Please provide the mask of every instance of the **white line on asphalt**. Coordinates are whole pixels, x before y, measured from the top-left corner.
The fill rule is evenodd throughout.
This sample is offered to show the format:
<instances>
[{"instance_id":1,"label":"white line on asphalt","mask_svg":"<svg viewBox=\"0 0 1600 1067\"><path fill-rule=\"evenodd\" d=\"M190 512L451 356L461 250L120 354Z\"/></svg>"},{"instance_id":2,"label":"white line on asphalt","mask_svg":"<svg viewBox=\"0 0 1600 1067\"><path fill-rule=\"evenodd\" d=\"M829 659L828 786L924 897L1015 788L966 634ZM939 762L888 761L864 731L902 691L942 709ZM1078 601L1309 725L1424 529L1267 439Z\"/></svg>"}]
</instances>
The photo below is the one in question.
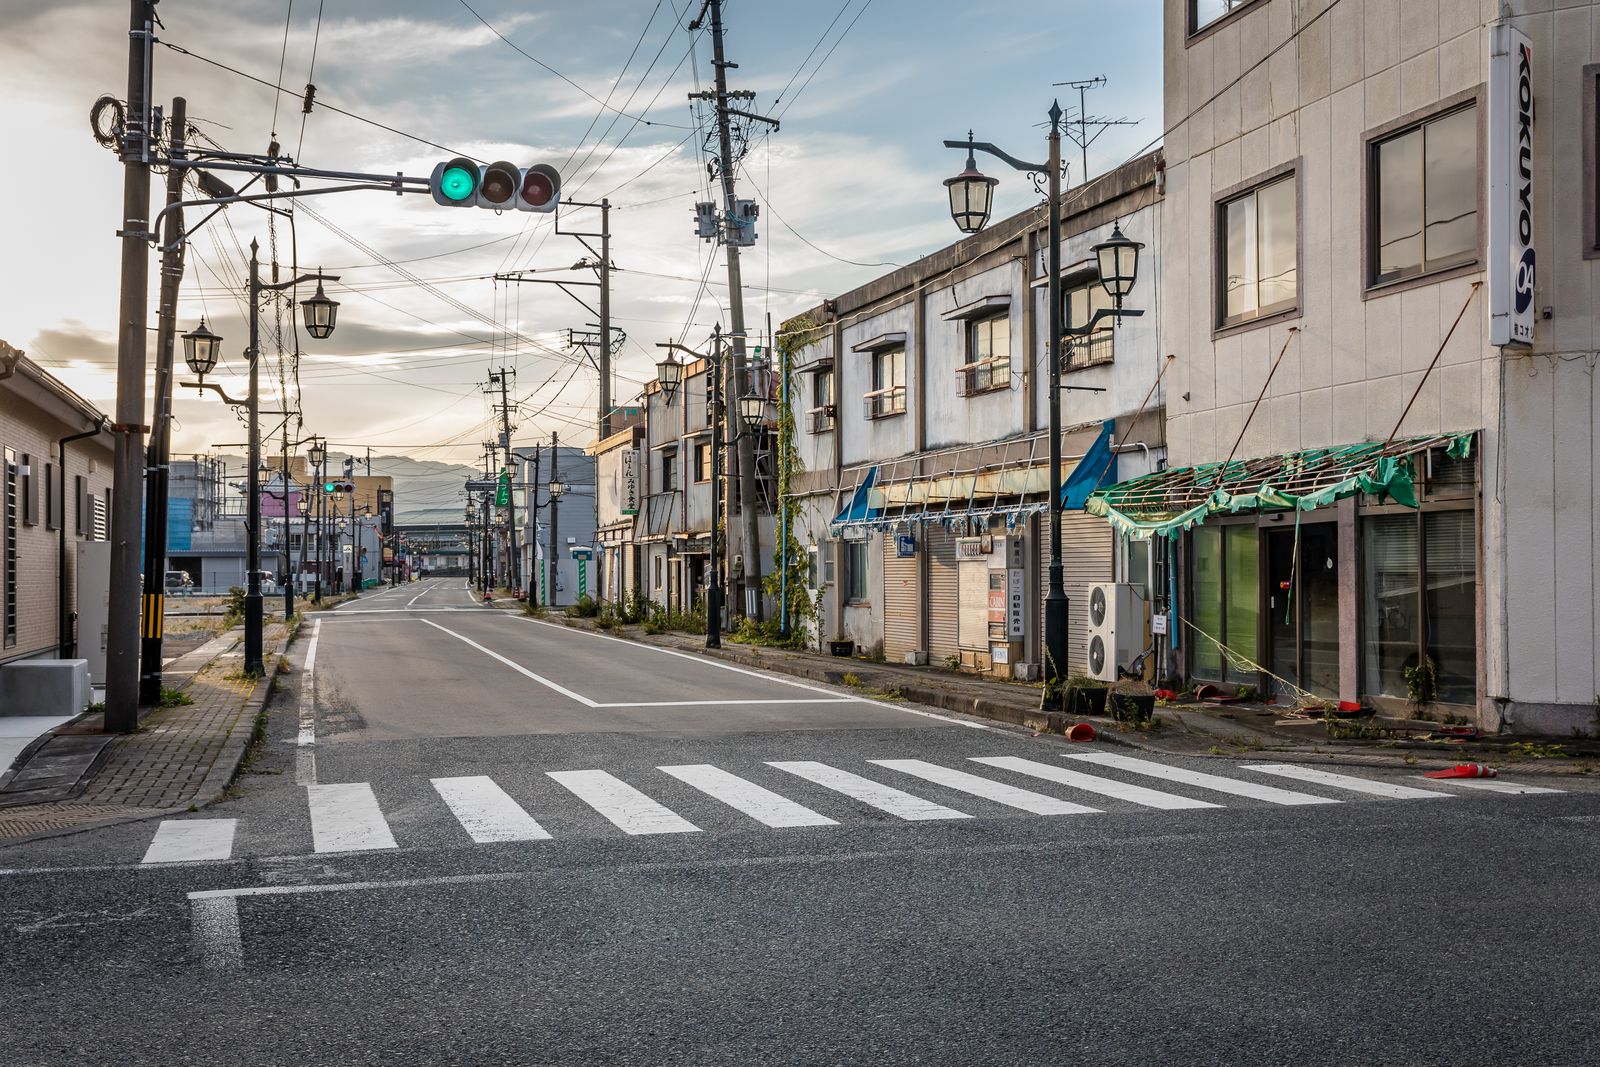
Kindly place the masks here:
<instances>
[{"instance_id":1,"label":"white line on asphalt","mask_svg":"<svg viewBox=\"0 0 1600 1067\"><path fill-rule=\"evenodd\" d=\"M1452 794L1335 773L1315 768L1284 764L1274 765L1243 763L1240 767L1261 773L1392 799L1445 798Z\"/></svg>"},{"instance_id":2,"label":"white line on asphalt","mask_svg":"<svg viewBox=\"0 0 1600 1067\"><path fill-rule=\"evenodd\" d=\"M161 822L141 862L147 864L230 859L237 825L237 819L227 819L165 820Z\"/></svg>"},{"instance_id":3,"label":"white line on asphalt","mask_svg":"<svg viewBox=\"0 0 1600 1067\"><path fill-rule=\"evenodd\" d=\"M296 762L296 784L308 785L316 783L315 733L316 715L315 707L316 695L314 676L316 653L320 636L321 618L314 621L302 672Z\"/></svg>"},{"instance_id":4,"label":"white line on asphalt","mask_svg":"<svg viewBox=\"0 0 1600 1067\"><path fill-rule=\"evenodd\" d=\"M546 772L551 777L619 828L631 835L689 832L697 832L699 828L653 800L630 785L604 771L596 770Z\"/></svg>"},{"instance_id":5,"label":"white line on asphalt","mask_svg":"<svg viewBox=\"0 0 1600 1067\"><path fill-rule=\"evenodd\" d=\"M718 700L596 703L590 706L603 709L624 708L737 706L756 705L807 705L858 702L850 698L836 697L830 698L784 699L755 699L733 698Z\"/></svg>"},{"instance_id":6,"label":"white line on asphalt","mask_svg":"<svg viewBox=\"0 0 1600 1067\"><path fill-rule=\"evenodd\" d=\"M834 696L835 691L814 685L776 676L771 673L753 670L718 661L707 657L615 637L586 630L565 627L551 622L520 616L513 616L521 621L558 628L565 632L626 644L632 647L688 660L700 664L776 683ZM858 702L975 729L988 730L988 725L950 717L931 712L854 696L841 697L845 702Z\"/></svg>"},{"instance_id":7,"label":"white line on asphalt","mask_svg":"<svg viewBox=\"0 0 1600 1067\"><path fill-rule=\"evenodd\" d=\"M239 966L242 961L242 946L237 895L217 895L202 897L191 894L191 936L193 946L201 964L207 971L223 971Z\"/></svg>"},{"instance_id":8,"label":"white line on asphalt","mask_svg":"<svg viewBox=\"0 0 1600 1067\"><path fill-rule=\"evenodd\" d=\"M1472 789L1505 794L1558 794L1566 791L1560 789L1520 784L1501 780L1481 779L1444 779L1440 780L1423 778L1427 782L1443 786L1456 786Z\"/></svg>"},{"instance_id":9,"label":"white line on asphalt","mask_svg":"<svg viewBox=\"0 0 1600 1067\"><path fill-rule=\"evenodd\" d=\"M871 760L869 762L1004 805L1040 815L1099 813L1097 809L1007 785L964 772L913 759Z\"/></svg>"},{"instance_id":10,"label":"white line on asphalt","mask_svg":"<svg viewBox=\"0 0 1600 1067\"><path fill-rule=\"evenodd\" d=\"M1205 773L1110 753L1076 753L1063 757L1110 767L1121 770L1225 793L1282 805L1307 805L1340 803L1335 800Z\"/></svg>"},{"instance_id":11,"label":"white line on asphalt","mask_svg":"<svg viewBox=\"0 0 1600 1067\"><path fill-rule=\"evenodd\" d=\"M432 784L463 828L478 843L487 843L549 839L550 835L488 776L462 776L431 779Z\"/></svg>"},{"instance_id":12,"label":"white line on asphalt","mask_svg":"<svg viewBox=\"0 0 1600 1067\"><path fill-rule=\"evenodd\" d=\"M768 765L842 794L904 820L913 821L948 819L966 819L972 816L863 777L814 761L769 761Z\"/></svg>"},{"instance_id":13,"label":"white line on asphalt","mask_svg":"<svg viewBox=\"0 0 1600 1067\"><path fill-rule=\"evenodd\" d=\"M770 827L837 825L836 820L824 816L763 787L714 766L702 765L661 766L659 770L680 780Z\"/></svg>"},{"instance_id":14,"label":"white line on asphalt","mask_svg":"<svg viewBox=\"0 0 1600 1067\"><path fill-rule=\"evenodd\" d=\"M381 812L370 784L366 783L308 784L307 788L314 852L325 853L393 849L397 846L388 825Z\"/></svg>"},{"instance_id":15,"label":"white line on asphalt","mask_svg":"<svg viewBox=\"0 0 1600 1067\"><path fill-rule=\"evenodd\" d=\"M1041 763L1017 757L969 757L975 762L1032 776L1066 785L1075 788L1149 807L1166 810L1216 808L1220 805L1083 773L1055 765Z\"/></svg>"},{"instance_id":16,"label":"white line on asphalt","mask_svg":"<svg viewBox=\"0 0 1600 1067\"><path fill-rule=\"evenodd\" d=\"M550 689L568 697L588 707L594 708L599 706L596 702L539 675L504 656L458 633L424 618L422 621L463 642L529 678Z\"/></svg>"},{"instance_id":17,"label":"white line on asphalt","mask_svg":"<svg viewBox=\"0 0 1600 1067\"><path fill-rule=\"evenodd\" d=\"M408 602L407 607L408 609L420 599L429 591L429 587L424 587Z\"/></svg>"},{"instance_id":18,"label":"white line on asphalt","mask_svg":"<svg viewBox=\"0 0 1600 1067\"><path fill-rule=\"evenodd\" d=\"M367 616L396 615L412 615L420 613L467 613L482 614L481 609L473 607L437 607L425 606L421 608L408 609L403 607L393 608L366 608L337 614L339 618L346 619Z\"/></svg>"}]
</instances>

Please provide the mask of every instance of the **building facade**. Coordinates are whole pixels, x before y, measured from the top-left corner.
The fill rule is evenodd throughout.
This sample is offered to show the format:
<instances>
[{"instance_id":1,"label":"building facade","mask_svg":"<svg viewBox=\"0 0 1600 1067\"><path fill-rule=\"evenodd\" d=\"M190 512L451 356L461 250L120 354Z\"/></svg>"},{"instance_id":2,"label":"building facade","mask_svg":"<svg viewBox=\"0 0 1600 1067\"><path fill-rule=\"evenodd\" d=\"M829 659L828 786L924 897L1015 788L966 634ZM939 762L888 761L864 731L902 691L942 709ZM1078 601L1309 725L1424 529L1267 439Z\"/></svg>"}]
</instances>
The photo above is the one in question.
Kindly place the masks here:
<instances>
[{"instance_id":1,"label":"building facade","mask_svg":"<svg viewBox=\"0 0 1600 1067\"><path fill-rule=\"evenodd\" d=\"M1166 0L1165 118L1167 170L1161 347L1175 356L1166 393L1170 472L1100 494L1100 509L1122 533L1177 549L1167 652L1189 678L1258 686L1284 700L1317 697L1461 715L1488 729L1560 732L1595 729L1597 630L1597 407L1595 283L1600 4L1458 0Z\"/></svg>"}]
</instances>

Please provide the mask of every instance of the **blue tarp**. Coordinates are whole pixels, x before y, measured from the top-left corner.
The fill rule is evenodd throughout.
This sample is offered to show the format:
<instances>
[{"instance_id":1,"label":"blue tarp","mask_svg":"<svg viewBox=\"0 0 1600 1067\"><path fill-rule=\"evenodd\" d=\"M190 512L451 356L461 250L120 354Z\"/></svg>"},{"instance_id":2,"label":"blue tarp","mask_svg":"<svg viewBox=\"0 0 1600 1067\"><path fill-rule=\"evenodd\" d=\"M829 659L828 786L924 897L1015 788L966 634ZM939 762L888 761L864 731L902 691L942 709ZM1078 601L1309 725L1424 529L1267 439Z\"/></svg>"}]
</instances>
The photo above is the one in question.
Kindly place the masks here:
<instances>
[{"instance_id":1,"label":"blue tarp","mask_svg":"<svg viewBox=\"0 0 1600 1067\"><path fill-rule=\"evenodd\" d=\"M870 501L870 492L875 484L878 473L878 467L871 467L855 490L848 505L832 520L834 524L847 523L858 523L878 518L882 515L882 508L872 508Z\"/></svg>"},{"instance_id":2,"label":"blue tarp","mask_svg":"<svg viewBox=\"0 0 1600 1067\"><path fill-rule=\"evenodd\" d=\"M1107 420L1103 424L1101 432L1065 480L1061 488L1062 507L1067 510L1083 510L1090 494L1096 490L1117 483L1115 458L1113 451L1114 420Z\"/></svg>"}]
</instances>

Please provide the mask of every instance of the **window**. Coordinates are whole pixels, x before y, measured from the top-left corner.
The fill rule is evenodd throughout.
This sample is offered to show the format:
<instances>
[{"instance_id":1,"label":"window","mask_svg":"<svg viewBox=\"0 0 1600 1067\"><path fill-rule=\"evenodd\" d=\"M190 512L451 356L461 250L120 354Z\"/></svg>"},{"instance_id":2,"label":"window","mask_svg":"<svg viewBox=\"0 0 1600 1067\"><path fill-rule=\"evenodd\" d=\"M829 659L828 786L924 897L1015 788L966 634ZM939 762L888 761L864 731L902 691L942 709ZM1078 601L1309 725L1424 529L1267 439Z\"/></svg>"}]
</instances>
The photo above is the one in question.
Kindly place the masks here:
<instances>
[{"instance_id":1,"label":"window","mask_svg":"<svg viewBox=\"0 0 1600 1067\"><path fill-rule=\"evenodd\" d=\"M873 356L872 391L866 395L866 416L870 419L903 414L906 409L905 384L905 347L896 347L876 351Z\"/></svg>"},{"instance_id":2,"label":"window","mask_svg":"<svg viewBox=\"0 0 1600 1067\"><path fill-rule=\"evenodd\" d=\"M1583 192L1585 227L1584 246L1586 259L1600 257L1600 64L1588 64L1583 69L1582 94L1583 122Z\"/></svg>"},{"instance_id":3,"label":"window","mask_svg":"<svg viewBox=\"0 0 1600 1067\"><path fill-rule=\"evenodd\" d=\"M819 434L833 429L835 416L833 378L832 369L823 369L814 373L812 378L811 393L812 404L807 413L807 429L810 434Z\"/></svg>"},{"instance_id":4,"label":"window","mask_svg":"<svg viewBox=\"0 0 1600 1067\"><path fill-rule=\"evenodd\" d=\"M0 503L0 523L4 524L0 531L0 594L4 598L3 621L3 647L14 647L17 642L18 608L18 535L20 476L17 454L7 447L3 452L3 499Z\"/></svg>"},{"instance_id":5,"label":"window","mask_svg":"<svg viewBox=\"0 0 1600 1067\"><path fill-rule=\"evenodd\" d=\"M1371 232L1368 278L1369 285L1378 285L1476 261L1478 241L1478 146L1476 106L1468 106L1434 118L1372 143L1370 148Z\"/></svg>"},{"instance_id":6,"label":"window","mask_svg":"<svg viewBox=\"0 0 1600 1067\"><path fill-rule=\"evenodd\" d=\"M1234 12L1251 5L1255 0L1188 0L1188 33L1192 35Z\"/></svg>"},{"instance_id":7,"label":"window","mask_svg":"<svg viewBox=\"0 0 1600 1067\"><path fill-rule=\"evenodd\" d=\"M962 396L1008 387L1010 382L1011 348L1008 316L995 316L970 321L966 324L967 364L963 367Z\"/></svg>"},{"instance_id":8,"label":"window","mask_svg":"<svg viewBox=\"0 0 1600 1067\"><path fill-rule=\"evenodd\" d=\"M1088 337L1067 337L1066 369L1074 369L1111 362L1113 358L1114 332L1112 321L1104 319ZM1087 323L1097 310L1113 308L1113 301L1096 276L1087 281L1068 287L1062 298L1066 326L1077 327Z\"/></svg>"},{"instance_id":9,"label":"window","mask_svg":"<svg viewBox=\"0 0 1600 1067\"><path fill-rule=\"evenodd\" d=\"M1259 663L1258 623L1259 619L1258 536L1254 525L1199 526L1190 536L1191 608L1195 628L1241 657ZM1235 683L1255 684L1255 672L1243 672L1232 666L1215 643L1203 636L1190 641L1192 672L1202 678Z\"/></svg>"},{"instance_id":10,"label":"window","mask_svg":"<svg viewBox=\"0 0 1600 1067\"><path fill-rule=\"evenodd\" d=\"M861 602L867 600L868 574L868 546L865 540L843 541L844 557L845 595L847 602Z\"/></svg>"},{"instance_id":11,"label":"window","mask_svg":"<svg viewBox=\"0 0 1600 1067\"><path fill-rule=\"evenodd\" d=\"M79 535L85 535L88 531L89 496L84 476L74 476L75 492L75 532Z\"/></svg>"},{"instance_id":12,"label":"window","mask_svg":"<svg viewBox=\"0 0 1600 1067\"><path fill-rule=\"evenodd\" d=\"M709 443L698 443L694 446L695 464L695 482L700 483L708 482L712 479L713 449Z\"/></svg>"},{"instance_id":13,"label":"window","mask_svg":"<svg viewBox=\"0 0 1600 1067\"><path fill-rule=\"evenodd\" d=\"M663 586L663 558L657 555L654 559L654 588L660 590Z\"/></svg>"},{"instance_id":14,"label":"window","mask_svg":"<svg viewBox=\"0 0 1600 1067\"><path fill-rule=\"evenodd\" d=\"M44 470L44 485L45 523L48 530L59 530L60 522L57 500L57 488L54 464L46 464Z\"/></svg>"},{"instance_id":15,"label":"window","mask_svg":"<svg viewBox=\"0 0 1600 1067\"><path fill-rule=\"evenodd\" d=\"M38 495L37 488L39 479L34 468L33 457L28 454L23 454L20 461L21 493L20 499L21 519L23 524L32 526L38 524Z\"/></svg>"},{"instance_id":16,"label":"window","mask_svg":"<svg viewBox=\"0 0 1600 1067\"><path fill-rule=\"evenodd\" d=\"M1296 180L1292 172L1220 204L1218 251L1220 255L1218 324L1225 327L1296 308L1298 271Z\"/></svg>"},{"instance_id":17,"label":"window","mask_svg":"<svg viewBox=\"0 0 1600 1067\"><path fill-rule=\"evenodd\" d=\"M668 492L675 490L677 486L676 452L672 450L662 451L661 461L662 492Z\"/></svg>"},{"instance_id":18,"label":"window","mask_svg":"<svg viewBox=\"0 0 1600 1067\"><path fill-rule=\"evenodd\" d=\"M1379 695L1400 698L1409 696L1410 679L1425 659L1433 663L1433 698L1445 703L1472 704L1476 698L1476 549L1474 512L1467 510L1369 515L1362 519L1364 689Z\"/></svg>"}]
</instances>

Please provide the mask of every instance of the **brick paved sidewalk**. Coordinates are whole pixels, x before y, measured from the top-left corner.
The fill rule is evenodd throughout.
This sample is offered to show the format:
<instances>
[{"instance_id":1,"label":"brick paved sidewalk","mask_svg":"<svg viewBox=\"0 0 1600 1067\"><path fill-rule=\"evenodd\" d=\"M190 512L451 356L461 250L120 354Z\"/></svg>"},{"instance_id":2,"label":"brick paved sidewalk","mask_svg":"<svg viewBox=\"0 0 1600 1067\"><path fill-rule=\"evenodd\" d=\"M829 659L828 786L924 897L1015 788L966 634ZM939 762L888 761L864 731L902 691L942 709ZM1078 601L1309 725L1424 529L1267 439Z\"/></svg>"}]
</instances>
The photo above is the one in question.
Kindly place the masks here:
<instances>
[{"instance_id":1,"label":"brick paved sidewalk","mask_svg":"<svg viewBox=\"0 0 1600 1067\"><path fill-rule=\"evenodd\" d=\"M149 710L136 733L114 740L87 781L70 799L0 809L0 843L13 844L26 839L181 811L216 800L232 780L248 746L257 716L270 692L289 633L281 622L267 626L264 636L266 675L256 680L239 676L242 660L237 654L217 654L214 648L202 654L212 658L177 686L192 699L193 704ZM97 734L101 724L96 716L66 729L81 734ZM181 661L173 665L177 677L182 675Z\"/></svg>"}]
</instances>

